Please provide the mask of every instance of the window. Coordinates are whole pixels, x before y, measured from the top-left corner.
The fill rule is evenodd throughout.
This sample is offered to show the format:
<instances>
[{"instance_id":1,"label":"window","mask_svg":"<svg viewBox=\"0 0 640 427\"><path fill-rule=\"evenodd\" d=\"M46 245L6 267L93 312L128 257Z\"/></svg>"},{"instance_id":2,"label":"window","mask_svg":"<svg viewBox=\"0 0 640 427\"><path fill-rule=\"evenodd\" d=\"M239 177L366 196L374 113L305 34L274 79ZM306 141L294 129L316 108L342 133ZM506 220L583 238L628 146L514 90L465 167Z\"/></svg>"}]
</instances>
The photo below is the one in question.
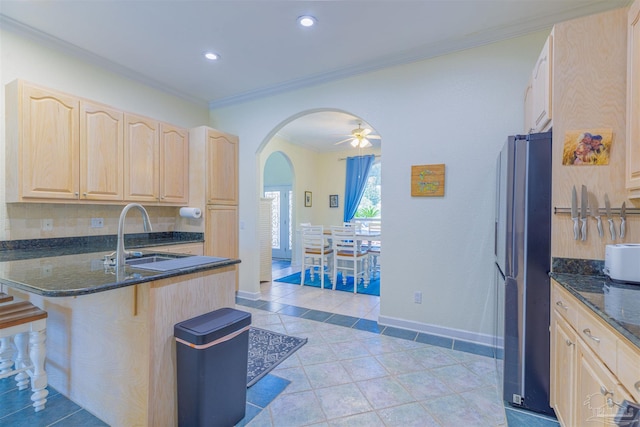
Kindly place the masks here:
<instances>
[{"instance_id":1,"label":"window","mask_svg":"<svg viewBox=\"0 0 640 427\"><path fill-rule=\"evenodd\" d=\"M371 166L367 180L363 196L358 206L358 209L355 215L355 218L381 218L381 179L380 174L381 166L381 162L377 161Z\"/></svg>"}]
</instances>

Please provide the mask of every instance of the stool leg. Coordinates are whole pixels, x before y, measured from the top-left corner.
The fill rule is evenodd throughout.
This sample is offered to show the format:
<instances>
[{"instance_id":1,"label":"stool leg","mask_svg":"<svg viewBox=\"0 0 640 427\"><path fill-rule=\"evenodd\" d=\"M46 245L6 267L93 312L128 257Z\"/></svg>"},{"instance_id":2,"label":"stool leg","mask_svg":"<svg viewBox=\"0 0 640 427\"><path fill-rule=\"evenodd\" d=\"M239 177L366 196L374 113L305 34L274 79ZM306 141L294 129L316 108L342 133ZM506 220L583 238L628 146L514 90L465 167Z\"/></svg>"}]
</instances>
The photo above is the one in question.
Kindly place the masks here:
<instances>
[{"instance_id":1,"label":"stool leg","mask_svg":"<svg viewBox=\"0 0 640 427\"><path fill-rule=\"evenodd\" d=\"M9 372L13 366L13 357L14 353L10 337L5 337L0 339L0 374L3 374Z\"/></svg>"},{"instance_id":2,"label":"stool leg","mask_svg":"<svg viewBox=\"0 0 640 427\"><path fill-rule=\"evenodd\" d=\"M50 391L46 390L48 379L44 367L46 352L45 342L46 338L46 333L44 329L40 331L33 331L29 333L30 341L29 339L30 349L29 355L33 368L29 371L31 378L31 384L32 394L31 399L36 412L45 408L46 398Z\"/></svg>"},{"instance_id":3,"label":"stool leg","mask_svg":"<svg viewBox=\"0 0 640 427\"><path fill-rule=\"evenodd\" d=\"M24 368L28 366L28 357L27 353L28 337L28 333L19 333L14 336L14 343L17 351L17 355L15 361L15 370ZM16 375L15 379L17 388L20 390L25 390L28 386L29 380L29 376L26 371L22 371Z\"/></svg>"}]
</instances>

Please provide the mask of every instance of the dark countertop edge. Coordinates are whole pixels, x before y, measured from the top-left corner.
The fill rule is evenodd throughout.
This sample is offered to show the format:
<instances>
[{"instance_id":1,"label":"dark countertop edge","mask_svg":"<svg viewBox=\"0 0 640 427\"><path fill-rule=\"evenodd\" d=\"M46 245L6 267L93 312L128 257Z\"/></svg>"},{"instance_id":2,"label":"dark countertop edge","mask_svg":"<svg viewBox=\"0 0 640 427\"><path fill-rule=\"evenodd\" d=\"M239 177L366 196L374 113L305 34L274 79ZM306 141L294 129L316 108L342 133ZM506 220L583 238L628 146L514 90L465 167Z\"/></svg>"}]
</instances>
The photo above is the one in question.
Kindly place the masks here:
<instances>
[{"instance_id":1,"label":"dark countertop edge","mask_svg":"<svg viewBox=\"0 0 640 427\"><path fill-rule=\"evenodd\" d=\"M590 282L607 282L609 279L605 276L587 276L578 274L560 273L549 272L549 275L565 289L574 296L588 308L605 322L633 344L640 350L640 338L628 331L625 327L605 313L581 295L576 286L586 281L590 285L594 284Z\"/></svg>"},{"instance_id":2,"label":"dark countertop edge","mask_svg":"<svg viewBox=\"0 0 640 427\"><path fill-rule=\"evenodd\" d=\"M22 283L11 281L0 277L0 283L10 287L34 294L47 297L68 297L86 295L127 287L143 283L150 282L183 275L217 269L241 263L240 259L229 259L209 264L205 264L193 267L173 270L165 272L159 272L155 275L129 279L121 282L115 282L104 285L89 288L69 290L63 290L49 291L29 286Z\"/></svg>"}]
</instances>

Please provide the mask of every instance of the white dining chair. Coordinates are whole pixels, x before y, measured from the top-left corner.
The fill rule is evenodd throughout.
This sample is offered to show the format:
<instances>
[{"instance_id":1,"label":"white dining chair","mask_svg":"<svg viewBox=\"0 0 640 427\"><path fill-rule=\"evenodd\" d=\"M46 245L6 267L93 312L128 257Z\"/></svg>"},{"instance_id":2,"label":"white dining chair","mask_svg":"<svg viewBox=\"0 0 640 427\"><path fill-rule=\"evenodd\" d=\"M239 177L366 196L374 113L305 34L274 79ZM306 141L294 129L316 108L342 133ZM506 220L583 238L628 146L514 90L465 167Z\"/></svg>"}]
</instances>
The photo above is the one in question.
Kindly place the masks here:
<instances>
[{"instance_id":1,"label":"white dining chair","mask_svg":"<svg viewBox=\"0 0 640 427\"><path fill-rule=\"evenodd\" d=\"M302 226L302 258L301 281L300 285L303 285L306 274L306 270L309 269L309 276L312 281L314 273L319 276L321 284L321 288L324 289L324 280L325 272L329 274L330 279L332 275L333 261L333 249L325 244L324 226Z\"/></svg>"},{"instance_id":2,"label":"white dining chair","mask_svg":"<svg viewBox=\"0 0 640 427\"><path fill-rule=\"evenodd\" d=\"M357 287L360 277L367 284L368 275L366 270L367 264L368 253L366 249L362 249L358 244L355 227L332 227L331 232L334 255L333 270L333 290L336 286L338 270L342 271L342 280L343 286L346 285L346 279L350 272L354 279L354 293L357 293Z\"/></svg>"},{"instance_id":3,"label":"white dining chair","mask_svg":"<svg viewBox=\"0 0 640 427\"><path fill-rule=\"evenodd\" d=\"M368 225L369 225L369 233L379 235L373 240L369 240L367 248L369 255L369 263L370 271L369 273L371 278L376 278L376 271L379 276L380 269L381 247L381 221L370 221Z\"/></svg>"}]
</instances>

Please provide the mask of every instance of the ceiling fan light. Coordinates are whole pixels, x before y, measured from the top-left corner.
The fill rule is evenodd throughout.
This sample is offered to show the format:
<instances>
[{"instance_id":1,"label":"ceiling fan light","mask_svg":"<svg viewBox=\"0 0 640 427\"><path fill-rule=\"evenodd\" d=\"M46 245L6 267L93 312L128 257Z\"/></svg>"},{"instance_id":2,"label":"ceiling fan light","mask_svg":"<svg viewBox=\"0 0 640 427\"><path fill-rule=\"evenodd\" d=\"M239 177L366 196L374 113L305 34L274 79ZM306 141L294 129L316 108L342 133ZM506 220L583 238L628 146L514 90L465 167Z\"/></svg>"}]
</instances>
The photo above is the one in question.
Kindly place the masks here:
<instances>
[{"instance_id":1,"label":"ceiling fan light","mask_svg":"<svg viewBox=\"0 0 640 427\"><path fill-rule=\"evenodd\" d=\"M355 148L360 146L360 141L356 138L355 138L351 141L350 145Z\"/></svg>"}]
</instances>

